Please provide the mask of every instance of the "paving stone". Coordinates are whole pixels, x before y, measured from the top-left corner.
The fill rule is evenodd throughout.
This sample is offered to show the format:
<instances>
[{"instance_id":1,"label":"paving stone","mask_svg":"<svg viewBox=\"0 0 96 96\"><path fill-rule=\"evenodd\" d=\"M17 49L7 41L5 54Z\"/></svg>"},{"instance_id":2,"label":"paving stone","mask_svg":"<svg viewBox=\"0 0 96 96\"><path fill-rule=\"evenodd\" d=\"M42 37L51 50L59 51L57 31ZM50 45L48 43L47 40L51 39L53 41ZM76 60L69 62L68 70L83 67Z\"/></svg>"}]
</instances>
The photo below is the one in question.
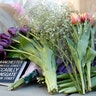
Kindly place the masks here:
<instances>
[{"instance_id":1,"label":"paving stone","mask_svg":"<svg viewBox=\"0 0 96 96\"><path fill-rule=\"evenodd\" d=\"M93 92L89 92L84 95L77 94L77 93L69 95L70 96L96 96L96 91L91 91Z\"/></svg>"}]
</instances>

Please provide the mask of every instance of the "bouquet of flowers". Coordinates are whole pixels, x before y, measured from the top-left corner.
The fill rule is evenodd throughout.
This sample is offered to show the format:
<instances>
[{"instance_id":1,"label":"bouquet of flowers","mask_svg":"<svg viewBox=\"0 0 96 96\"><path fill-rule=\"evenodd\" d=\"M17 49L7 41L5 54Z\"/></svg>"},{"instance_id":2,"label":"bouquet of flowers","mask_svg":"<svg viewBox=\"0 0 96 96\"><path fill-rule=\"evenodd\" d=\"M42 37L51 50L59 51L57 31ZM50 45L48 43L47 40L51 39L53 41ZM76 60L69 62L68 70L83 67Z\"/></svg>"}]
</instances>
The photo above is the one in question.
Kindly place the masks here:
<instances>
[{"instance_id":1,"label":"bouquet of flowers","mask_svg":"<svg viewBox=\"0 0 96 96\"><path fill-rule=\"evenodd\" d=\"M17 56L23 59L28 59L38 65L42 70L42 80L46 83L48 91L51 94L57 92L62 93L60 92L68 93L66 94L77 92L82 94L86 94L84 93L90 91L96 86L95 77L96 79L96 67L93 67L94 63L93 65L92 63L96 55L96 53L94 49L94 36L96 29L95 22L93 18L88 14L87 13L83 14L79 14L73 10L66 6L56 6L55 8L51 9L43 4L40 4L40 5L32 7L33 8L28 11L28 15L30 18L30 22L29 27L24 25L24 26L19 29L12 27L8 29L10 36L5 34L1 34L0 36L1 40L0 47L0 54L5 56L4 57L5 59L6 55L6 51L7 53L8 51L7 56L10 56L11 53L13 56ZM24 82L24 80L20 79L20 81L16 83L15 82L15 86L19 84L21 83L19 82ZM14 87L14 84L13 85L10 87Z\"/></svg>"},{"instance_id":2,"label":"bouquet of flowers","mask_svg":"<svg viewBox=\"0 0 96 96\"><path fill-rule=\"evenodd\" d=\"M59 83L60 88L60 92L64 91L66 93L78 92L84 94L85 94L85 92L91 91L94 86L95 82L94 84L95 74L93 77L94 72L93 68L92 63L96 55L96 51L94 49L94 36L96 28L95 24L94 26L93 18L88 14L87 13L81 14L72 13L71 16L71 25L72 29L71 33L71 37L66 36L66 39L65 39L67 50L65 51L61 51L64 49L62 48L61 47L59 51L61 56L60 56L62 60L66 66L68 70L69 76L69 78L67 77L65 84ZM69 81L70 78L73 81Z\"/></svg>"}]
</instances>

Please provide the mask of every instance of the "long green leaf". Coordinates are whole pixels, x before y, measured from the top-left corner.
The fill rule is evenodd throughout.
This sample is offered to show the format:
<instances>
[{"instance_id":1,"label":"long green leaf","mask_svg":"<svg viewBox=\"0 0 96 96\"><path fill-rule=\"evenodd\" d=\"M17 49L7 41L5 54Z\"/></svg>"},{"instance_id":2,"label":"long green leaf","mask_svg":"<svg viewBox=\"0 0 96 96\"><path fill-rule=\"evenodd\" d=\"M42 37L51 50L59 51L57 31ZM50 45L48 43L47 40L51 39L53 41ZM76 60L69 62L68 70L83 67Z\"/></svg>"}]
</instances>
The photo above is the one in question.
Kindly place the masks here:
<instances>
[{"instance_id":1,"label":"long green leaf","mask_svg":"<svg viewBox=\"0 0 96 96\"><path fill-rule=\"evenodd\" d=\"M32 54L37 54L35 53L39 50L35 50L37 49L33 46L31 39L28 38L20 34L19 35L20 45L23 50Z\"/></svg>"},{"instance_id":2,"label":"long green leaf","mask_svg":"<svg viewBox=\"0 0 96 96\"><path fill-rule=\"evenodd\" d=\"M66 37L67 42L70 49L71 53L73 59L76 64L76 65L78 69L78 55L76 50L75 45L70 38Z\"/></svg>"},{"instance_id":3,"label":"long green leaf","mask_svg":"<svg viewBox=\"0 0 96 96\"><path fill-rule=\"evenodd\" d=\"M96 51L89 47L88 46L87 53L85 56L85 61L84 59L85 63L92 62L94 59L96 55Z\"/></svg>"},{"instance_id":4,"label":"long green leaf","mask_svg":"<svg viewBox=\"0 0 96 96\"><path fill-rule=\"evenodd\" d=\"M82 38L78 41L77 48L78 54L80 61L82 61L86 53L86 50L88 46L90 34L90 31L85 33L80 37Z\"/></svg>"},{"instance_id":5,"label":"long green leaf","mask_svg":"<svg viewBox=\"0 0 96 96\"><path fill-rule=\"evenodd\" d=\"M70 38L66 37L66 39L68 43L69 49L70 47L71 54L75 63L76 66L79 72L80 77L81 81L82 93L85 94L85 87L83 75L81 63L81 61L78 57L77 51L74 44ZM78 81L78 83L79 83L79 82Z\"/></svg>"}]
</instances>

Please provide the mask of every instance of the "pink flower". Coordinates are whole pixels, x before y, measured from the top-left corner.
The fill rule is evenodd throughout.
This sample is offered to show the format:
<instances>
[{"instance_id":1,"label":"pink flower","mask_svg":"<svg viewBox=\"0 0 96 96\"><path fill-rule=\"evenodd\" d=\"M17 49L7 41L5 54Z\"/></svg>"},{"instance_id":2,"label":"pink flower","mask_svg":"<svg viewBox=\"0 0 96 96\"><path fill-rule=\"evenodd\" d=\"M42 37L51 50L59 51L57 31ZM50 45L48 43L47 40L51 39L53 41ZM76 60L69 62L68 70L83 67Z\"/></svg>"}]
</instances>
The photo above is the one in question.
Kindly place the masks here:
<instances>
[{"instance_id":1,"label":"pink flower","mask_svg":"<svg viewBox=\"0 0 96 96\"><path fill-rule=\"evenodd\" d=\"M87 13L83 13L85 14L80 14L80 19L83 24L85 21L86 19L87 21L88 15Z\"/></svg>"},{"instance_id":2,"label":"pink flower","mask_svg":"<svg viewBox=\"0 0 96 96\"><path fill-rule=\"evenodd\" d=\"M70 15L72 24L76 25L77 24L80 22L80 16L75 13L73 13Z\"/></svg>"},{"instance_id":3,"label":"pink flower","mask_svg":"<svg viewBox=\"0 0 96 96\"><path fill-rule=\"evenodd\" d=\"M21 5L18 3L14 3L12 6L16 9L18 13L23 14L25 14L25 12Z\"/></svg>"},{"instance_id":4,"label":"pink flower","mask_svg":"<svg viewBox=\"0 0 96 96\"><path fill-rule=\"evenodd\" d=\"M24 15L24 17L29 23L30 21L30 19L23 8L19 3L15 3L11 6L13 7L14 7L14 8L20 15Z\"/></svg>"},{"instance_id":5,"label":"pink flower","mask_svg":"<svg viewBox=\"0 0 96 96\"><path fill-rule=\"evenodd\" d=\"M92 17L87 13L85 13L83 14L80 15L80 20L83 24L84 23L86 19L87 20L90 22L92 21Z\"/></svg>"},{"instance_id":6,"label":"pink flower","mask_svg":"<svg viewBox=\"0 0 96 96\"><path fill-rule=\"evenodd\" d=\"M93 18L87 13L80 14L72 13L70 17L71 17L71 20L72 24L76 25L76 24L80 23L84 23L86 20L92 23L93 22Z\"/></svg>"}]
</instances>

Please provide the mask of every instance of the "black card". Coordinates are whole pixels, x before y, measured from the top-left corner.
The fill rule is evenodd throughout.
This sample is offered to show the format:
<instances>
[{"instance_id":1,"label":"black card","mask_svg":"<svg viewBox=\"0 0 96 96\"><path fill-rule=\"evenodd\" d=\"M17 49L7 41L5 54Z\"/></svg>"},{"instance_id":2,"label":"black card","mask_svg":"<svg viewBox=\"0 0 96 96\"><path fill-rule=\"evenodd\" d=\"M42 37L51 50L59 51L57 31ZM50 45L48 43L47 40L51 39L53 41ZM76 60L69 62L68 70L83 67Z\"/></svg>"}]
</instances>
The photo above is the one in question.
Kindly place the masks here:
<instances>
[{"instance_id":1,"label":"black card","mask_svg":"<svg viewBox=\"0 0 96 96\"><path fill-rule=\"evenodd\" d=\"M18 80L22 74L25 69L26 65L27 65L27 61L17 60L1 60L0 63L0 83L12 83Z\"/></svg>"}]
</instances>

